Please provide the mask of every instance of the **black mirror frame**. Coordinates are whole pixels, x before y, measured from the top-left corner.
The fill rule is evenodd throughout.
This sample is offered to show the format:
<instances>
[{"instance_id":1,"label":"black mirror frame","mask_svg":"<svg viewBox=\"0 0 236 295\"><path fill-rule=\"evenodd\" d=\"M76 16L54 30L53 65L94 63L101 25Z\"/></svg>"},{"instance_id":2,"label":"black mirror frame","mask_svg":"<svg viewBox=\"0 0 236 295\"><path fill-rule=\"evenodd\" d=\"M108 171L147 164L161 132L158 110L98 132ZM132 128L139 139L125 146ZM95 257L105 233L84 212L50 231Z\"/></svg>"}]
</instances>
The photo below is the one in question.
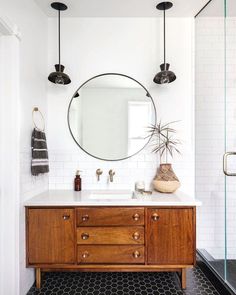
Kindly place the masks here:
<instances>
[{"instance_id":1,"label":"black mirror frame","mask_svg":"<svg viewBox=\"0 0 236 295\"><path fill-rule=\"evenodd\" d=\"M81 146L75 138L73 134L70 126L69 117L70 108L74 98L78 96L79 90L86 84L92 80L97 78L100 77L110 75L122 76L130 79L139 84L146 92L147 97L149 97L153 105L154 111L154 124L156 125L157 120L157 116L156 107L153 99L146 87L141 84L140 82L133 78L127 75L118 73L114 73L110 72L112 73L105 73L94 76L83 83L79 86L79 87L74 93L71 99L68 107L67 116L67 121L69 130L72 137L75 142L80 148L82 150L88 155L99 160L108 161L112 162L125 160L130 158L136 155L146 148L150 141L153 135L152 133L150 137L150 138L140 150L133 154L124 158L118 159L107 159L101 158L91 154L82 147Z\"/></svg>"}]
</instances>

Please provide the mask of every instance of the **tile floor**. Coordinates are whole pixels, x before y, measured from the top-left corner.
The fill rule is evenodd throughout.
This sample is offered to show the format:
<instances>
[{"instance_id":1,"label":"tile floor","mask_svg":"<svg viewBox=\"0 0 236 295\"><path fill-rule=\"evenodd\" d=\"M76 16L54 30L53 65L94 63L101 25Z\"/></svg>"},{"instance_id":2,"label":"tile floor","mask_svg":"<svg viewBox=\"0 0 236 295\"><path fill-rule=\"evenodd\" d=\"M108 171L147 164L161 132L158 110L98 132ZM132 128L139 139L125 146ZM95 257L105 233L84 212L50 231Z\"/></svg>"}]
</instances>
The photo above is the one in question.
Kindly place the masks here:
<instances>
[{"instance_id":1,"label":"tile floor","mask_svg":"<svg viewBox=\"0 0 236 295\"><path fill-rule=\"evenodd\" d=\"M38 291L34 284L27 295L40 294L53 294L57 295L66 294L71 295L73 294L84 295L160 295L185 294L192 295L205 295L209 294L214 295L219 294L214 287L198 267L187 271L187 288L184 292L180 288L177 276L173 273L77 273L45 273L42 284L42 288Z\"/></svg>"}]
</instances>

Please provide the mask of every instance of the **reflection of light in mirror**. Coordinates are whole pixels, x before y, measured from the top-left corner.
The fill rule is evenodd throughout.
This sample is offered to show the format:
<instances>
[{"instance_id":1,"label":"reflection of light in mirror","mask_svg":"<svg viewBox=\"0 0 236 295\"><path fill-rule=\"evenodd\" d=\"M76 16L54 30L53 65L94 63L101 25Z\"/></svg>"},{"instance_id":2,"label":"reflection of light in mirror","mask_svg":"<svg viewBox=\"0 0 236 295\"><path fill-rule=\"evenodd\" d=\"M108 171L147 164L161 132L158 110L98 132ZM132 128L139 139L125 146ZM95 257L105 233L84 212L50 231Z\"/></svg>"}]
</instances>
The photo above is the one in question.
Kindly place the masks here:
<instances>
[{"instance_id":1,"label":"reflection of light in mirror","mask_svg":"<svg viewBox=\"0 0 236 295\"><path fill-rule=\"evenodd\" d=\"M141 101L129 101L128 104L128 153L131 154L135 153L138 150L142 149L143 145L143 141L144 139L147 135L147 128L149 124L147 126L147 122L151 122L152 114L151 110L152 104L151 106L151 102Z\"/></svg>"}]
</instances>

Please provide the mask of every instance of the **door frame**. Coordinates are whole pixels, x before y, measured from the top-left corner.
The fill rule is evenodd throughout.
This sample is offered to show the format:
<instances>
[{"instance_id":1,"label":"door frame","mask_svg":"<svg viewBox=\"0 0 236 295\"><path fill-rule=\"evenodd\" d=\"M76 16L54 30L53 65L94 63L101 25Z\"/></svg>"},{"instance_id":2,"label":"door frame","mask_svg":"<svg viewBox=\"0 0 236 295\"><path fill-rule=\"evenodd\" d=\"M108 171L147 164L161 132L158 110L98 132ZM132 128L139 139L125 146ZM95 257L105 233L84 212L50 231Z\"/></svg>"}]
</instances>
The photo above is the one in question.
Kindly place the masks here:
<instances>
[{"instance_id":1,"label":"door frame","mask_svg":"<svg viewBox=\"0 0 236 295\"><path fill-rule=\"evenodd\" d=\"M19 179L20 175L19 171L20 163L20 142L19 87L19 53L20 35L16 25L14 25L7 19L0 16L0 59L1 63L0 72L0 163L1 161L0 170L0 294L19 295L19 216L20 184Z\"/></svg>"}]
</instances>

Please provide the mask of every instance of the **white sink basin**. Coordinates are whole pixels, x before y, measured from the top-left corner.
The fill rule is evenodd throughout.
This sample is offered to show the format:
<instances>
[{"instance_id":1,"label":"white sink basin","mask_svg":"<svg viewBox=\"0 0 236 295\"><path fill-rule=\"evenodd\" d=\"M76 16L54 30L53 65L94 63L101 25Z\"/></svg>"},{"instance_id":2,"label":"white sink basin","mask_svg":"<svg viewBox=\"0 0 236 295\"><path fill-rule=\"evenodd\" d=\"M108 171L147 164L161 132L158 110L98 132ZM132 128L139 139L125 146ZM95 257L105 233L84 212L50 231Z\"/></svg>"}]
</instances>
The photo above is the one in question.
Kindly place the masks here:
<instances>
[{"instance_id":1,"label":"white sink basin","mask_svg":"<svg viewBox=\"0 0 236 295\"><path fill-rule=\"evenodd\" d=\"M108 201L121 200L127 200L132 199L133 195L133 192L128 190L115 190L113 191L109 190L106 190L102 191L93 191L89 194L88 198L92 200L104 200Z\"/></svg>"}]
</instances>

